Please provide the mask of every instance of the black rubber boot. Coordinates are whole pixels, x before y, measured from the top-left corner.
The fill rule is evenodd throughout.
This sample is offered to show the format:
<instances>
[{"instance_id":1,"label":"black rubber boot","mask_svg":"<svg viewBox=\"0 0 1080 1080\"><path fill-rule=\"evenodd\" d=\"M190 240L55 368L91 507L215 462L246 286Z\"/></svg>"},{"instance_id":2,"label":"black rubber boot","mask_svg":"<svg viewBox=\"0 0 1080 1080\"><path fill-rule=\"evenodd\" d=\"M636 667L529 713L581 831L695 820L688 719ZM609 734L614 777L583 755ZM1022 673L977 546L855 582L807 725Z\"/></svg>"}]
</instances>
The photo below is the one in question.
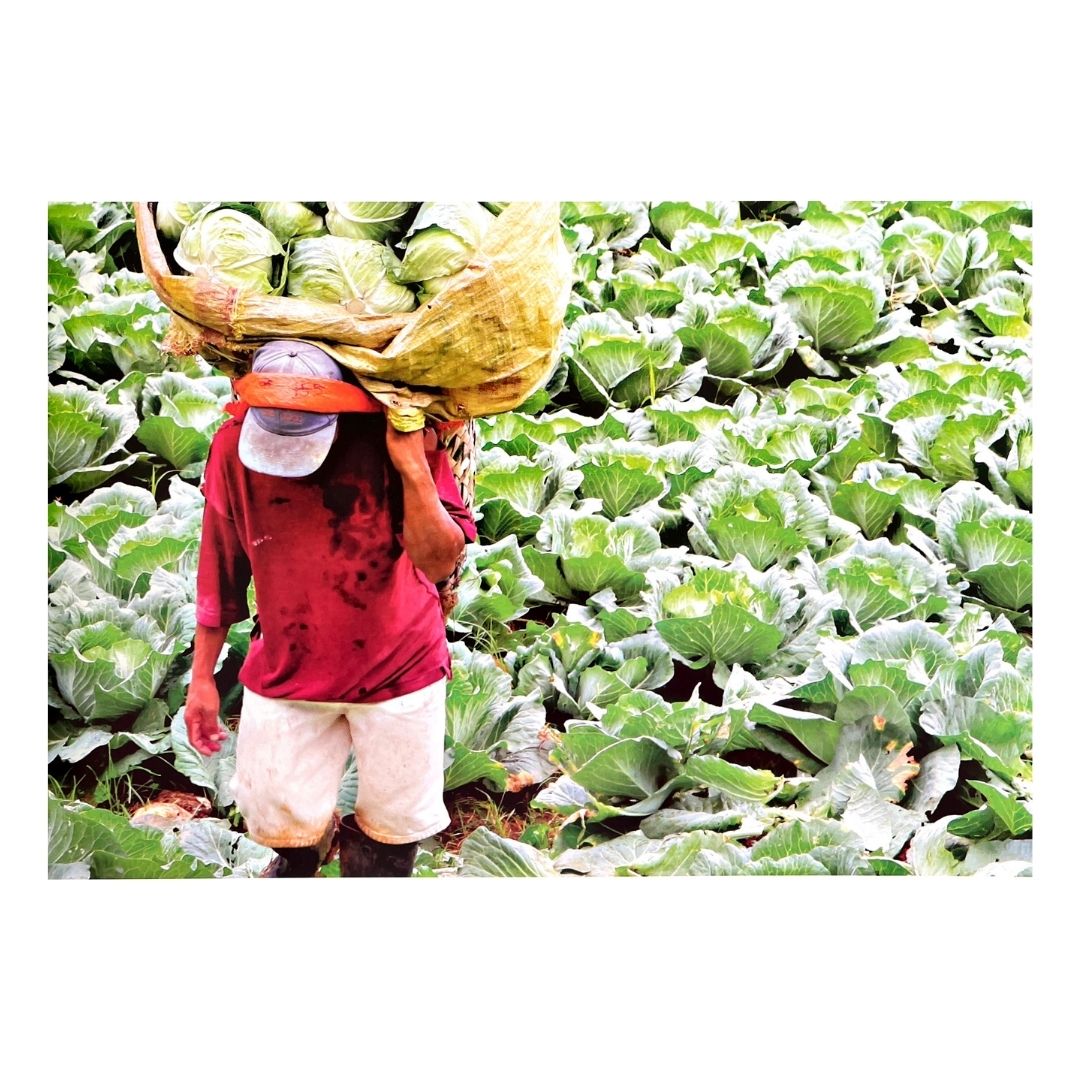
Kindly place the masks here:
<instances>
[{"instance_id":1,"label":"black rubber boot","mask_svg":"<svg viewBox=\"0 0 1080 1080\"><path fill-rule=\"evenodd\" d=\"M260 876L265 877L309 878L315 876L322 865L331 859L336 845L340 821L336 812L323 836L317 845L302 847L274 847L276 856Z\"/></svg>"},{"instance_id":2,"label":"black rubber boot","mask_svg":"<svg viewBox=\"0 0 1080 1080\"><path fill-rule=\"evenodd\" d=\"M315 876L322 862L318 847L302 847L300 848L273 848L277 855L261 876L265 877L306 878Z\"/></svg>"},{"instance_id":3,"label":"black rubber boot","mask_svg":"<svg viewBox=\"0 0 1080 1080\"><path fill-rule=\"evenodd\" d=\"M339 836L341 876L411 877L419 843L389 844L373 840L360 830L352 814L342 819Z\"/></svg>"}]
</instances>

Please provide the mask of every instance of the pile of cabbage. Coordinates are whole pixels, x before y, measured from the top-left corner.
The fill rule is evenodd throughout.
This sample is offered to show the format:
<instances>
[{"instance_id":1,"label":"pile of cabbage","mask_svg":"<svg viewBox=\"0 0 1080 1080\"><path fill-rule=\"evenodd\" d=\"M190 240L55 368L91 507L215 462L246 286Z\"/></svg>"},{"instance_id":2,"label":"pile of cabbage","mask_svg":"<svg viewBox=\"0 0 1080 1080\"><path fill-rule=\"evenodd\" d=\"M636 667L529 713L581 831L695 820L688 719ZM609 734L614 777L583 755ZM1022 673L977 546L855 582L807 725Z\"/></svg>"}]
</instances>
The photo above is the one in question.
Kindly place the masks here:
<instances>
[{"instance_id":1,"label":"pile of cabbage","mask_svg":"<svg viewBox=\"0 0 1080 1080\"><path fill-rule=\"evenodd\" d=\"M437 294L464 269L489 226L506 203L372 202L239 202L235 203L161 202L156 207L156 226L163 240L175 242L172 258L187 273L213 278L256 292L345 304L355 313L375 315L408 312Z\"/></svg>"}]
</instances>

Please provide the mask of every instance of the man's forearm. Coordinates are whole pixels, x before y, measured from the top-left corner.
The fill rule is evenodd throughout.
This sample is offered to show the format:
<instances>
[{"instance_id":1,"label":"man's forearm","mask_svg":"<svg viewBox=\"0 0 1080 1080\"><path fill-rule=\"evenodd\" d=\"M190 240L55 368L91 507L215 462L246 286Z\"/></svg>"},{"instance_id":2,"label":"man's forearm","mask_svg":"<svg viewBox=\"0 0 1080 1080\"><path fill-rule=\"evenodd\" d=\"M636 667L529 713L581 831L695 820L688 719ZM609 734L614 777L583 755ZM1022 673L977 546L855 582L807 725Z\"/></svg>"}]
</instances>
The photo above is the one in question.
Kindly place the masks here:
<instances>
[{"instance_id":1,"label":"man's forearm","mask_svg":"<svg viewBox=\"0 0 1080 1080\"><path fill-rule=\"evenodd\" d=\"M425 464L422 468L410 469L401 473L404 501L403 539L406 551L414 565L434 584L450 576L464 547L464 536L460 528L449 515L440 499L432 476Z\"/></svg>"},{"instance_id":2,"label":"man's forearm","mask_svg":"<svg viewBox=\"0 0 1080 1080\"><path fill-rule=\"evenodd\" d=\"M192 667L192 680L212 678L230 627L208 627L197 623L194 639L194 653Z\"/></svg>"}]
</instances>

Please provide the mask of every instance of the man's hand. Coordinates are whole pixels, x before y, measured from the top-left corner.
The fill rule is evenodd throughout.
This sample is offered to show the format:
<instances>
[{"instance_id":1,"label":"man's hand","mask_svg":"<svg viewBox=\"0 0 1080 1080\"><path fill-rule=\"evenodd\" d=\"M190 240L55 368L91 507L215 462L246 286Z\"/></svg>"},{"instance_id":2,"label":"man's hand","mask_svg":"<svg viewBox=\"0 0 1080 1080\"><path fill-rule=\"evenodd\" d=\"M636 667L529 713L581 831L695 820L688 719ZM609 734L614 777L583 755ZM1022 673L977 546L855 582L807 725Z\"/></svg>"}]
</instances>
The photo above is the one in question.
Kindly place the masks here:
<instances>
[{"instance_id":1,"label":"man's hand","mask_svg":"<svg viewBox=\"0 0 1080 1080\"><path fill-rule=\"evenodd\" d=\"M388 420L386 426L386 445L392 464L403 477L415 476L419 474L430 473L424 452L434 452L437 446L437 438L435 432L429 428L407 433L398 432Z\"/></svg>"},{"instance_id":2,"label":"man's hand","mask_svg":"<svg viewBox=\"0 0 1080 1080\"><path fill-rule=\"evenodd\" d=\"M219 751L228 734L219 722L220 697L213 677L193 678L189 686L186 700L185 717L189 740L194 748L202 754L211 755Z\"/></svg>"}]
</instances>

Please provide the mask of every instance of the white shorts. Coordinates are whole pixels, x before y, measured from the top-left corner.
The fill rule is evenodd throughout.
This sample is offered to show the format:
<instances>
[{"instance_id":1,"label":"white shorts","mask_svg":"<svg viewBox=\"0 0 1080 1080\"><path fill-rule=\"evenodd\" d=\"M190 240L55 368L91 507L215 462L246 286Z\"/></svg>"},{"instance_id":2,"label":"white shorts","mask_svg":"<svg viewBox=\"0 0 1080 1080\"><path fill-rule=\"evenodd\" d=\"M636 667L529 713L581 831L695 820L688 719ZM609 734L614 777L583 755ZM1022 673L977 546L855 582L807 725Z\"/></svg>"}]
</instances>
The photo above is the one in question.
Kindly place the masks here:
<instances>
[{"instance_id":1,"label":"white shorts","mask_svg":"<svg viewBox=\"0 0 1080 1080\"><path fill-rule=\"evenodd\" d=\"M446 828L451 822L443 801L443 776L446 679L441 680L417 691L373 704L328 703L265 698L245 688L238 732L236 770L230 786L251 838L269 847L302 847L318 845L331 822L350 748L354 749L358 773L358 790L355 811L356 824L371 838L386 843L407 843L425 838Z\"/></svg>"}]
</instances>

